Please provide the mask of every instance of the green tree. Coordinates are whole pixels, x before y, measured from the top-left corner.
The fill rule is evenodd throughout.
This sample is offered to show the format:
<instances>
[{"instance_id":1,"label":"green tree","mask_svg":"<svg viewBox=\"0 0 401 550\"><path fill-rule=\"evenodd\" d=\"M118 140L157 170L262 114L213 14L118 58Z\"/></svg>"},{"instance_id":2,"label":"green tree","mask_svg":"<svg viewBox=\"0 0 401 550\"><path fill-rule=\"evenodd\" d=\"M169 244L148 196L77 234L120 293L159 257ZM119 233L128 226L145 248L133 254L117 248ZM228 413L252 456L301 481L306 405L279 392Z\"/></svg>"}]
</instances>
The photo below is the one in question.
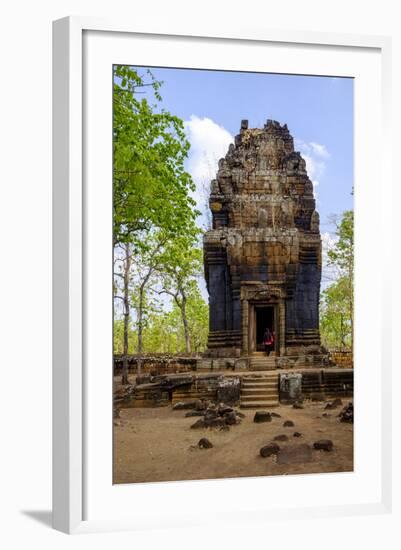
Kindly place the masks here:
<instances>
[{"instance_id":1,"label":"green tree","mask_svg":"<svg viewBox=\"0 0 401 550\"><path fill-rule=\"evenodd\" d=\"M329 348L342 349L351 347L352 333L351 316L349 294L349 285L347 277L341 277L322 292L320 304L320 324L322 343Z\"/></svg>"},{"instance_id":2,"label":"green tree","mask_svg":"<svg viewBox=\"0 0 401 550\"><path fill-rule=\"evenodd\" d=\"M161 231L144 234L140 249L139 247L135 256L135 264L133 267L133 275L134 283L131 298L131 302L136 311L136 325L138 337L137 352L143 353L143 329L147 314L156 306L150 297L150 294L154 294L150 287L156 282L157 277L162 261L164 248L168 240L167 236Z\"/></svg>"},{"instance_id":3,"label":"green tree","mask_svg":"<svg viewBox=\"0 0 401 550\"><path fill-rule=\"evenodd\" d=\"M186 139L182 120L163 109L158 109L161 99L159 90L162 83L155 80L150 70L142 76L130 66L114 66L113 118L113 234L115 247L123 247L123 257L120 271L114 274L122 283L121 295L115 295L123 301L124 331L124 353L122 383L127 383L128 363L128 335L130 312L129 298L131 281L131 268L135 260L134 256L141 250L146 249L147 236L159 230L172 239L177 234L191 232L198 213L195 209L195 202L191 196L194 186L191 178L184 168L184 162L189 150L189 143ZM154 105L149 104L148 98L154 100ZM122 258L117 253L117 261Z\"/></svg>"},{"instance_id":4,"label":"green tree","mask_svg":"<svg viewBox=\"0 0 401 550\"><path fill-rule=\"evenodd\" d=\"M113 324L114 336L113 340L114 344L114 354L123 355L124 347L124 319L115 319ZM130 354L135 352L136 346L136 335L131 323L130 323L127 331L128 337L128 353Z\"/></svg>"},{"instance_id":5,"label":"green tree","mask_svg":"<svg viewBox=\"0 0 401 550\"><path fill-rule=\"evenodd\" d=\"M151 73L147 72L148 82L131 67L125 66L114 66L113 122L114 142L113 160L114 218L114 242L133 241L138 248L142 245L141 235L155 227L163 229L173 235L184 231L196 218L195 202L189 193L195 189L191 176L183 169L190 145L185 136L183 121L164 109L158 109L161 99L159 91L161 83L156 81ZM145 89L149 90L149 96L153 93L155 104L151 105L146 97L140 95Z\"/></svg>"},{"instance_id":6,"label":"green tree","mask_svg":"<svg viewBox=\"0 0 401 550\"><path fill-rule=\"evenodd\" d=\"M162 280L162 288L161 293L166 293L172 297L181 314L181 318L184 330L185 344L185 352L191 353L191 343L188 320L187 307L189 296L194 293L195 286L197 289L197 278L201 275L203 268L203 255L201 249L196 246L199 231L194 227L192 232L178 237L169 243L165 250L164 259L161 264L161 269L160 273Z\"/></svg>"},{"instance_id":7,"label":"green tree","mask_svg":"<svg viewBox=\"0 0 401 550\"><path fill-rule=\"evenodd\" d=\"M344 212L339 223L336 224L336 234L338 239L334 246L328 251L329 265L333 265L337 267L340 277L342 294L348 303L348 310L350 330L350 346L353 350L354 314L353 316L354 302L354 292L353 288L354 268L354 214L352 209Z\"/></svg>"},{"instance_id":8,"label":"green tree","mask_svg":"<svg viewBox=\"0 0 401 550\"><path fill-rule=\"evenodd\" d=\"M144 329L143 338L144 348L147 353L162 353L173 354L179 352L179 347L178 338L179 340L177 318L172 311L159 310L153 312L149 315L148 320Z\"/></svg>"},{"instance_id":9,"label":"green tree","mask_svg":"<svg viewBox=\"0 0 401 550\"><path fill-rule=\"evenodd\" d=\"M114 277L113 285L114 295L114 312L116 305L116 301L122 300L123 325L123 353L122 376L122 384L128 384L128 361L129 345L128 341L129 335L130 311L130 301L129 297L131 278L132 254L132 246L128 241L117 245L114 249L119 249L119 254L114 256L114 269L113 273Z\"/></svg>"},{"instance_id":10,"label":"green tree","mask_svg":"<svg viewBox=\"0 0 401 550\"><path fill-rule=\"evenodd\" d=\"M171 310L166 311L160 310L155 310L150 313L147 319L143 334L143 348L148 353L179 353L186 350L186 342L181 310L173 299ZM197 285L194 285L191 292L187 295L186 310L187 322L190 341L190 347L193 352L202 352L207 347L208 327L208 320L209 310L208 305L203 299Z\"/></svg>"},{"instance_id":11,"label":"green tree","mask_svg":"<svg viewBox=\"0 0 401 550\"><path fill-rule=\"evenodd\" d=\"M209 306L202 297L197 284L193 285L187 299L187 306L186 310L188 322L188 329L191 348L193 352L203 352L207 347L207 341L209 329Z\"/></svg>"}]
</instances>

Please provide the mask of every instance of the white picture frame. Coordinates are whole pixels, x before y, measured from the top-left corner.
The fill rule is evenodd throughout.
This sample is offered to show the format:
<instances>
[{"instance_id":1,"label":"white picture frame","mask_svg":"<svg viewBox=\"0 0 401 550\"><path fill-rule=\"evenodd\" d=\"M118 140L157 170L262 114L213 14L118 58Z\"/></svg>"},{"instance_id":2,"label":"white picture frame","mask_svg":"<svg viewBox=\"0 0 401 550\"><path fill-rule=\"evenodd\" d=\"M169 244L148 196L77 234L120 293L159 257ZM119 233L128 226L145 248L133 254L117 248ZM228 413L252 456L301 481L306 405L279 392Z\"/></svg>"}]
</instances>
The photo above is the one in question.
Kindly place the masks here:
<instances>
[{"instance_id":1,"label":"white picture frame","mask_svg":"<svg viewBox=\"0 0 401 550\"><path fill-rule=\"evenodd\" d=\"M92 54L101 55L100 37L107 40L109 52L114 42L133 39L149 41L163 40L174 49L174 40L187 45L196 43L209 51L215 49L217 58L219 48L264 47L286 47L300 50L304 60L322 47L336 55L351 56L363 51L374 53L377 64L375 89L380 90L380 98L376 97L378 135L376 141L378 156L375 169L379 182L377 245L381 243L380 239L391 227L382 202L391 198L390 134L391 42L387 37L362 36L262 29L192 29L180 27L150 28L119 21L110 21L79 17L69 17L54 22L53 45L53 365L53 528L69 533L105 530L146 528L151 525L150 504L157 497L165 504L172 489L185 499L187 487L202 501L206 490L210 494L226 491L227 499L231 499L233 483L241 483L241 491L255 491L255 480L230 480L167 484L142 484L138 487L126 486L119 491L120 498L129 499L129 491L136 491L143 505L142 515L118 518L109 516L104 505L93 517L88 517L88 501L98 499L106 503L109 499L106 493L94 495L92 487L106 483L103 476L86 457L91 446L97 449L100 439L89 437L93 430L91 407L98 406L99 419L107 419L111 409L111 392L108 401L96 405L88 358L92 327L88 322L91 317L91 302L88 286L88 275L91 223L95 223L93 213L94 197L84 184L88 175L85 156L93 154L85 136L88 105L84 88L87 77L84 64ZM380 337L371 355L378 360L372 367L375 377L374 388L361 388L361 404L380 391L379 407L380 419L373 428L380 436L380 455L371 467L377 474L377 498L365 498L360 501L333 499L333 503L299 505L288 507L284 503L269 509L269 518L311 517L315 515L344 515L388 512L391 508L391 448L390 441L391 397L390 312L391 296L381 291L390 286L391 251L388 243L379 250L381 269L368 275L379 290L375 306L381 317ZM177 506L176 522L169 513L157 523L165 526L201 523L198 512L185 514ZM242 520L265 521L264 509L257 501L250 514L242 509ZM308 74L321 74L323 59L316 55ZM371 196L365 198L363 189L358 197L367 212L374 207ZM356 151L360 140L366 139L356 124ZM234 501L230 507L229 521L237 519ZM361 208L360 227L364 232L367 220ZM99 396L107 395L107 387L99 381ZM356 357L356 370L360 361L372 361L362 354ZM352 77L352 69L345 67L338 73ZM84 41L89 32L93 38L92 45ZM125 63L140 64L137 59L128 58ZM364 284L356 275L356 282L363 290ZM300 485L294 478L284 483ZM284 480L278 478L269 483L276 485ZM367 258L361 250L361 266ZM101 208L107 208L107 195ZM160 65L165 65L160 52ZM104 455L99 445L99 456Z\"/></svg>"}]
</instances>

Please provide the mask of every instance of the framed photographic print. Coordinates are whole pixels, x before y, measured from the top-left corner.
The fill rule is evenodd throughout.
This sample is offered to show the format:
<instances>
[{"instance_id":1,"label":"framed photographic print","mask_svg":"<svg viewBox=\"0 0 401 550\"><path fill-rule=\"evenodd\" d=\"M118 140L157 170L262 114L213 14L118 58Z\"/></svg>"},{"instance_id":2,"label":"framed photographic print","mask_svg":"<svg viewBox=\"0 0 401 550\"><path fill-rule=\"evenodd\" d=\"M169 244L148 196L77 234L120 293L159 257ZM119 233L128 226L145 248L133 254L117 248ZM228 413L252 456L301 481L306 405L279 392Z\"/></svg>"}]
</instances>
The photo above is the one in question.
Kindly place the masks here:
<instances>
[{"instance_id":1,"label":"framed photographic print","mask_svg":"<svg viewBox=\"0 0 401 550\"><path fill-rule=\"evenodd\" d=\"M265 521L265 517L303 517L324 512L333 516L389 510L391 477L385 420L389 415L391 358L387 349L390 297L386 291L390 253L385 237L389 223L384 212L391 193L388 156L390 44L386 38L271 31L151 29L83 18L67 18L54 23L54 527L69 532L153 526L188 525L205 521Z\"/></svg>"}]
</instances>

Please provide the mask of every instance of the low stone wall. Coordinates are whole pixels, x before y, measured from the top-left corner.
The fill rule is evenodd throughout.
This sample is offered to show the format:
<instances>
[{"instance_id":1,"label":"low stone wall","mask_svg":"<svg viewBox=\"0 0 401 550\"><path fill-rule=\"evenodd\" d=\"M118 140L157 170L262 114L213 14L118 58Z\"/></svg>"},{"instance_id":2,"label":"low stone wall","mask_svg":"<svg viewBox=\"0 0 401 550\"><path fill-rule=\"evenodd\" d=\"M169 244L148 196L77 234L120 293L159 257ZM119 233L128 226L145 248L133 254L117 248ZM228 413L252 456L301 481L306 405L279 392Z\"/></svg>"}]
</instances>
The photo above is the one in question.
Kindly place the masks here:
<instances>
[{"instance_id":1,"label":"low stone wall","mask_svg":"<svg viewBox=\"0 0 401 550\"><path fill-rule=\"evenodd\" d=\"M234 376L226 377L221 374L208 373L210 374L201 374L163 375L151 378L147 382L121 387L115 392L114 399L115 408L143 407L155 407L203 399L233 404L238 403L240 398L240 378Z\"/></svg>"},{"instance_id":2,"label":"low stone wall","mask_svg":"<svg viewBox=\"0 0 401 550\"><path fill-rule=\"evenodd\" d=\"M332 361L337 366L343 368L353 368L353 355L352 351L336 350L330 350L329 354Z\"/></svg>"},{"instance_id":3,"label":"low stone wall","mask_svg":"<svg viewBox=\"0 0 401 550\"><path fill-rule=\"evenodd\" d=\"M354 385L353 369L326 369L328 370L312 371L304 371L302 374L302 394L304 398L319 399L323 399L333 397L344 397L353 395Z\"/></svg>"},{"instance_id":4,"label":"low stone wall","mask_svg":"<svg viewBox=\"0 0 401 550\"><path fill-rule=\"evenodd\" d=\"M129 373L134 374L138 372L138 362L141 361L141 373L156 376L165 374L182 373L190 372L196 370L198 361L200 360L200 357L196 355L192 356L179 356L163 354L154 354L152 355L130 355L128 358ZM114 376L121 374L123 359L121 355L114 355Z\"/></svg>"},{"instance_id":5,"label":"low stone wall","mask_svg":"<svg viewBox=\"0 0 401 550\"><path fill-rule=\"evenodd\" d=\"M292 403L300 399L324 400L328 398L337 397L351 397L353 394L353 370L327 369L323 370L309 370L293 373L280 373L280 403Z\"/></svg>"},{"instance_id":6,"label":"low stone wall","mask_svg":"<svg viewBox=\"0 0 401 550\"><path fill-rule=\"evenodd\" d=\"M128 359L129 371L130 374L136 374L138 370L138 362L141 362L141 374L155 376L173 374L177 373L225 371L244 372L249 369L249 357L229 357L213 358L197 355L179 356L163 354L155 354L151 355L130 355ZM349 352L331 352L330 355L326 354L299 354L295 356L284 356L276 358L276 366L280 369L307 369L326 368L336 365L345 368L352 368L352 354ZM121 355L114 355L114 376L121 374L123 360Z\"/></svg>"},{"instance_id":7,"label":"low stone wall","mask_svg":"<svg viewBox=\"0 0 401 550\"><path fill-rule=\"evenodd\" d=\"M130 355L128 359L129 371L130 374L136 374L138 370L138 362L141 361L141 374L154 376L199 371L199 372L228 371L246 371L248 368L248 357L236 358L210 358L197 355L182 356L155 354L152 355ZM121 355L114 355L114 375L117 376L121 374L123 360Z\"/></svg>"}]
</instances>

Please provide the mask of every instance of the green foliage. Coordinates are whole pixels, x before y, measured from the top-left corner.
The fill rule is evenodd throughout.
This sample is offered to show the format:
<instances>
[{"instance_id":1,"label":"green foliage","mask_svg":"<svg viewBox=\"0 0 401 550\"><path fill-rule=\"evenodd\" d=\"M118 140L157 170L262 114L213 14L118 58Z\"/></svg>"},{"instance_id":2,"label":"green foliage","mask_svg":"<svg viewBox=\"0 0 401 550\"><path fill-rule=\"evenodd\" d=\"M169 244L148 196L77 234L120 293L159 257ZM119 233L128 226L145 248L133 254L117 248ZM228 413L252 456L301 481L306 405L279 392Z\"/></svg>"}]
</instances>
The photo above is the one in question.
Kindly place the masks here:
<instances>
[{"instance_id":1,"label":"green foliage","mask_svg":"<svg viewBox=\"0 0 401 550\"><path fill-rule=\"evenodd\" d=\"M173 302L172 310L166 312L162 311L158 313L154 312L149 319L149 321L144 331L144 351L149 353L153 352L164 353L182 353L186 351L186 343L180 308ZM207 303L203 300L198 287L194 285L191 294L188 295L186 311L188 323L191 348L192 352L200 352L205 350L207 345L209 308Z\"/></svg>"},{"instance_id":2,"label":"green foliage","mask_svg":"<svg viewBox=\"0 0 401 550\"><path fill-rule=\"evenodd\" d=\"M345 211L337 228L336 234L338 238L338 240L331 250L328 251L329 263L338 267L341 273L351 278L353 277L354 254L354 213L351 211Z\"/></svg>"},{"instance_id":3,"label":"green foliage","mask_svg":"<svg viewBox=\"0 0 401 550\"><path fill-rule=\"evenodd\" d=\"M188 298L187 305L187 311L189 331L191 346L191 350L194 352L203 352L207 347L207 343L209 328L209 306L202 297L197 286L194 285L193 289ZM182 343L185 347L185 342ZM181 335L182 333L182 327L181 329Z\"/></svg>"},{"instance_id":4,"label":"green foliage","mask_svg":"<svg viewBox=\"0 0 401 550\"><path fill-rule=\"evenodd\" d=\"M199 233L195 221L198 214L191 193L196 187L183 166L189 149L182 120L161 108L160 82L156 81L149 70L143 76L129 66L114 66L113 125L114 142L113 161L115 271L114 282L116 302L121 299L131 318L128 341L129 352L201 350L204 346L207 336L207 306L201 298L196 280L202 270L202 254L198 247ZM173 298L173 310L160 312L157 301L164 292ZM125 329L117 319L115 325L115 349L121 349ZM122 261L119 254L129 246L129 261Z\"/></svg>"},{"instance_id":5,"label":"green foliage","mask_svg":"<svg viewBox=\"0 0 401 550\"><path fill-rule=\"evenodd\" d=\"M185 352L186 346L184 331L179 307L173 302L171 310L166 311L160 308L149 308L143 330L143 353L165 353L172 354ZM202 297L197 284L188 296L187 307L188 323L192 352L203 352L207 346L209 319L209 310L208 305ZM123 345L123 320L114 320L114 353L122 353ZM131 325L129 333L129 353L137 353L137 331L135 325Z\"/></svg>"},{"instance_id":6,"label":"green foliage","mask_svg":"<svg viewBox=\"0 0 401 550\"><path fill-rule=\"evenodd\" d=\"M187 311L188 303L188 299L197 287L196 278L202 273L202 261L203 255L201 250L195 247L197 236L197 231L180 236L168 243L161 266L162 292L166 293L173 297L175 304L180 310L186 344L186 351L188 354L191 350L191 342Z\"/></svg>"},{"instance_id":7,"label":"green foliage","mask_svg":"<svg viewBox=\"0 0 401 550\"><path fill-rule=\"evenodd\" d=\"M124 344L123 342L124 338L124 323L123 319L118 319L114 318L113 343L113 354L123 354ZM128 353L131 354L135 352L136 346L135 333L129 325L128 336Z\"/></svg>"},{"instance_id":8,"label":"green foliage","mask_svg":"<svg viewBox=\"0 0 401 550\"><path fill-rule=\"evenodd\" d=\"M147 72L148 82L132 68L127 66L114 66L114 90L113 99L114 167L113 174L114 196L114 243L132 241L140 248L142 241L142 234L158 227L171 235L187 231L193 224L198 213L195 209L195 203L189 193L194 190L194 185L189 174L184 169L184 162L189 150L189 143L186 139L182 120L162 109L157 110L157 105L162 100L159 91L161 83L156 81L151 73ZM157 104L151 105L146 97L139 95L146 87L150 87Z\"/></svg>"},{"instance_id":9,"label":"green foliage","mask_svg":"<svg viewBox=\"0 0 401 550\"><path fill-rule=\"evenodd\" d=\"M191 291L194 279L203 273L203 251L197 246L197 240L199 232L195 227L192 232L177 237L167 243L164 253L161 257L160 271L163 284L164 291L173 296L176 300L182 298L183 294Z\"/></svg>"},{"instance_id":10,"label":"green foliage","mask_svg":"<svg viewBox=\"0 0 401 550\"><path fill-rule=\"evenodd\" d=\"M339 279L322 292L320 304L320 330L323 345L330 349L345 349L351 347L351 317L349 293L349 285L347 277L340 277Z\"/></svg>"},{"instance_id":11,"label":"green foliage","mask_svg":"<svg viewBox=\"0 0 401 550\"><path fill-rule=\"evenodd\" d=\"M353 211L345 211L337 227L336 234L338 238L336 242L328 253L329 265L336 266L339 276L337 280L322 292L320 304L320 327L322 342L327 348L353 348L353 309L354 305L353 292L354 250L354 218Z\"/></svg>"}]
</instances>

